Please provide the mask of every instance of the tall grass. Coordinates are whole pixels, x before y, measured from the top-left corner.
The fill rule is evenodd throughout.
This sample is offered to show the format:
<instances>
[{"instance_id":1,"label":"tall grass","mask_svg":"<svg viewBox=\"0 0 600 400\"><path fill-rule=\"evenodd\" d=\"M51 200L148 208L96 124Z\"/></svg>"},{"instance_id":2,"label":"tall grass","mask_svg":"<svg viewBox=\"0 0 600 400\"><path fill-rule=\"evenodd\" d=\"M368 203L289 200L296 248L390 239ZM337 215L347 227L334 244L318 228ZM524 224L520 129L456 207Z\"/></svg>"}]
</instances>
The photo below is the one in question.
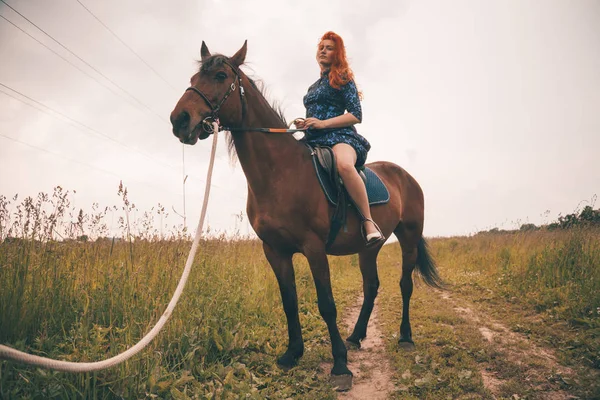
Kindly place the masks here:
<instances>
[{"instance_id":1,"label":"tall grass","mask_svg":"<svg viewBox=\"0 0 600 400\"><path fill-rule=\"evenodd\" d=\"M319 314L310 270L302 258L295 259L300 315L308 356L303 359L311 368L286 375L275 367L276 356L282 354L287 344L287 331L277 283L265 259L260 242L240 237L231 240L221 237L202 242L184 293L163 332L139 355L117 367L90 374L71 374L45 371L4 361L0 362L0 398L185 398L189 396L229 398L247 397L252 398L301 396L307 398L332 398L334 393L317 372L318 361L329 353L326 327ZM120 238L106 238L106 210L95 216L69 211L68 196L54 197L40 195L37 201L27 199L15 207L3 197L0 206L2 241L0 248L0 342L35 354L71 361L96 361L116 355L134 344L152 327L166 307L181 275L191 244L186 232L180 231L161 236L146 215L141 222L127 226L125 213L133 211L133 204L111 208L121 212ZM353 283L339 285L340 310L346 301L344 293L358 293L359 273L341 273L342 263L332 258L332 274L354 277ZM127 192L120 191L125 201Z\"/></svg>"},{"instance_id":2,"label":"tall grass","mask_svg":"<svg viewBox=\"0 0 600 400\"><path fill-rule=\"evenodd\" d=\"M549 321L564 322L572 329L583 329L581 341L586 342L579 356L594 367L600 367L600 271L600 227L577 227L569 229L528 231L499 234L480 234L470 237L432 239L432 246L443 276L456 285L457 289L466 293L479 291L483 293L477 300L484 301L499 296L510 304L518 304L544 317ZM573 340L566 343L564 347L582 347L576 331L569 334Z\"/></svg>"},{"instance_id":3,"label":"tall grass","mask_svg":"<svg viewBox=\"0 0 600 400\"><path fill-rule=\"evenodd\" d=\"M433 241L436 255L440 260L444 273L457 283L478 282L498 289L507 296L517 296L525 298L539 310L552 309L564 318L597 318L600 305L600 228L582 228L556 231L537 231L498 235L491 234L474 236L469 238L438 239Z\"/></svg>"},{"instance_id":4,"label":"tall grass","mask_svg":"<svg viewBox=\"0 0 600 400\"><path fill-rule=\"evenodd\" d=\"M171 297L181 273L191 244L189 234L178 224L169 224L168 216L160 205L149 212L138 213L123 187L119 188L122 205L103 209L93 204L91 215L70 206L69 193L57 187L52 195L43 194L19 202L0 195L0 343L48 357L73 361L95 361L114 356L137 342L157 321ZM89 374L65 374L0 361L0 398L267 398L335 398L325 376L317 373L319 362L332 357L327 331L318 311L312 275L302 256L295 259L300 316L306 348L300 367L288 373L278 370L274 362L287 345L287 331L277 283L263 255L260 242L241 237L203 240L182 298L162 333L139 355L117 367ZM502 303L519 304L545 316L587 331L577 339L586 343L580 354L598 367L600 358L600 315L600 229L577 229L549 231L545 230L430 240L442 276L464 292L479 292L479 299L499 297ZM334 295L340 312L360 294L361 281L356 258L330 258ZM398 269L399 249L396 244L384 248L378 261L388 269Z\"/></svg>"}]
</instances>

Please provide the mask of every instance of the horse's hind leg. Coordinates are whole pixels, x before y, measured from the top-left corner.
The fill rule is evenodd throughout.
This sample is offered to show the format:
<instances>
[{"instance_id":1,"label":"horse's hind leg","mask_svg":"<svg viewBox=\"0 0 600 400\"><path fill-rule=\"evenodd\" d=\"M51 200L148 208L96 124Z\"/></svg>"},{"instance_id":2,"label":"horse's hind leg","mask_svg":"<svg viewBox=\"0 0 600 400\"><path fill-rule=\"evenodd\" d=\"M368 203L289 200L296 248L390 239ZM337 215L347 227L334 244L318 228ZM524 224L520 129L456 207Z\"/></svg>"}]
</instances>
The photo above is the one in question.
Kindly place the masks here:
<instances>
[{"instance_id":1,"label":"horse's hind leg","mask_svg":"<svg viewBox=\"0 0 600 400\"><path fill-rule=\"evenodd\" d=\"M374 302L378 292L379 284L376 261L379 249L374 249L365 251L359 254L359 258L360 268L363 280L363 291L364 297L360 313L352 334L346 340L349 345L360 348L360 343L366 336L368 322L374 306Z\"/></svg>"},{"instance_id":2,"label":"horse's hind leg","mask_svg":"<svg viewBox=\"0 0 600 400\"><path fill-rule=\"evenodd\" d=\"M412 273L416 265L417 257L418 253L417 246L420 239L420 233L417 238L417 233L408 234L401 225L393 232L398 238L402 251L402 273L400 283L403 305L402 319L400 327L400 333L399 344L404 347L411 348L414 346L412 335L409 310L413 287Z\"/></svg>"},{"instance_id":3,"label":"horse's hind leg","mask_svg":"<svg viewBox=\"0 0 600 400\"><path fill-rule=\"evenodd\" d=\"M284 310L287 319L289 342L287 351L278 359L277 363L284 368L290 368L297 364L298 359L303 355L304 348L298 312L298 304L294 272L292 260L292 254L285 253L275 250L267 244L263 243L264 252L273 270L278 281Z\"/></svg>"}]
</instances>

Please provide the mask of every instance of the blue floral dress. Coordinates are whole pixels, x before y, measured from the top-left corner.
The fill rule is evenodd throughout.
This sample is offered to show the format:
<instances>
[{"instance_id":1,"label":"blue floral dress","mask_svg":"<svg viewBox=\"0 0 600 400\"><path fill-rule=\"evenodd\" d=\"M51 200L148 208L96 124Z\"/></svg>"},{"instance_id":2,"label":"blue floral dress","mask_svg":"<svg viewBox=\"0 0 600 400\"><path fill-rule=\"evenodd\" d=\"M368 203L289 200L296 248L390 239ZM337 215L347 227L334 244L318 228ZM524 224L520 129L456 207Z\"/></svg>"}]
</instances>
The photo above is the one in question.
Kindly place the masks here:
<instances>
[{"instance_id":1,"label":"blue floral dress","mask_svg":"<svg viewBox=\"0 0 600 400\"><path fill-rule=\"evenodd\" d=\"M311 117L323 120L342 115L347 111L352 114L360 121L362 120L362 111L357 89L354 81L350 81L336 90L330 85L328 75L330 71L325 71L319 80L311 85L303 99L306 110L306 119ZM348 127L324 129L308 129L304 140L311 145L332 146L339 143L347 143L355 149L357 156L356 166L360 167L366 162L367 153L370 149L370 144L365 138L358 134L354 126Z\"/></svg>"}]
</instances>

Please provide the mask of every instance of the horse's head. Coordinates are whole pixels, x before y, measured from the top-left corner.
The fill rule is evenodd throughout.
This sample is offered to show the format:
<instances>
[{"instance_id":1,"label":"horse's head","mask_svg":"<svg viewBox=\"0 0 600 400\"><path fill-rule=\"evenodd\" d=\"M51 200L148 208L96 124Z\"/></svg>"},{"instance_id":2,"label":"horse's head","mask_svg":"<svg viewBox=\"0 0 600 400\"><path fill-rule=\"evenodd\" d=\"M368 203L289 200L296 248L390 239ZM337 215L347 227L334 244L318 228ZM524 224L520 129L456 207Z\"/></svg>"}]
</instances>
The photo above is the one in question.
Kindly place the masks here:
<instances>
[{"instance_id":1,"label":"horse's head","mask_svg":"<svg viewBox=\"0 0 600 400\"><path fill-rule=\"evenodd\" d=\"M202 41L201 54L201 66L198 72L192 76L190 82L191 86L187 89L176 105L170 116L174 134L183 143L193 145L199 140L206 139L213 131L212 123L219 119L222 124L229 126L240 125L242 120L242 102L243 90L241 86L241 73L238 67L244 62L247 49L247 41L242 47L232 58L221 55L211 55L205 43Z\"/></svg>"}]
</instances>

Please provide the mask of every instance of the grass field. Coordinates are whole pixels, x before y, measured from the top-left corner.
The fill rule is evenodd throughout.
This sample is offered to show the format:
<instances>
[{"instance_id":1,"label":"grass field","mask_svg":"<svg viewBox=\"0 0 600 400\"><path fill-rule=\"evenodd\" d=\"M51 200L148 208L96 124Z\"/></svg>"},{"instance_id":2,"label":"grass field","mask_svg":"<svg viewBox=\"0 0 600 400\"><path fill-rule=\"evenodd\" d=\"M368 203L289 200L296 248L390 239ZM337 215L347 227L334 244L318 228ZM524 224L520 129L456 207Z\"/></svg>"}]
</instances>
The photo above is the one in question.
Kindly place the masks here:
<instances>
[{"instance_id":1,"label":"grass field","mask_svg":"<svg viewBox=\"0 0 600 400\"><path fill-rule=\"evenodd\" d=\"M598 398L600 394L600 257L600 231L596 229L574 229L563 231L538 231L519 233L477 235L470 237L443 238L430 240L441 274L452 286L447 293L434 292L421 284L415 291L411 305L413 328L417 349L415 353L400 352L396 343L401 300L397 284L400 274L397 267L389 268L401 255L397 246L386 246L380 257L380 271L382 286L380 299L382 324L395 370L395 380L401 389L394 396L398 398L492 398L492 393L484 386L483 375L492 372L499 382L495 398L566 398L567 394L585 398ZM509 330L495 332L499 337L514 333L538 348L555 354L559 364L574 371L569 379L547 366L541 358L529 357L519 343L510 343L515 349L492 346L482 337L481 330L496 324L485 319L501 322ZM461 312L466 307L486 317L474 323Z\"/></svg>"},{"instance_id":2,"label":"grass field","mask_svg":"<svg viewBox=\"0 0 600 400\"><path fill-rule=\"evenodd\" d=\"M441 294L417 283L412 306L412 320L417 352L405 353L396 346L401 312L401 299L398 285L401 259L398 244L385 245L379 259L381 287L379 301L381 326L394 370L395 398L493 398L484 382L481 364L495 371L502 382L497 392L501 398L535 398L535 388L543 384L586 398L599 394L595 375L588 373L600 369L600 232L597 228L482 235L430 240L442 276L450 283L453 301L465 301L530 340L556 352L559 362L576 370L574 378L531 375L537 386L524 382L521 375L537 366L522 366L484 343L478 330L464 320ZM68 374L0 361L0 398L282 398L324 399L337 397L318 365L332 359L327 329L318 312L313 281L303 256L295 257L300 316L306 348L299 366L286 373L277 368L274 361L287 345L287 330L276 281L263 255L259 241L218 238L202 242L186 289L164 331L139 355L116 368L89 374ZM126 223L131 206L124 202L122 222L123 237L135 236L135 240L90 240L102 231L107 211L88 216L75 213L70 226L65 212L60 216L60 197L54 196L53 212L43 213L44 199L25 204L14 218L7 214L11 204L0 202L0 301L0 343L39 355L71 361L96 361L115 355L136 343L161 316L177 284L190 247L184 232L164 238L142 221L135 226ZM356 256L330 258L335 297L340 320L360 293L362 284ZM81 240L58 240L52 232L61 229L61 235Z\"/></svg>"},{"instance_id":3,"label":"grass field","mask_svg":"<svg viewBox=\"0 0 600 400\"><path fill-rule=\"evenodd\" d=\"M215 240L202 243L202 252L197 258L185 292L164 331L141 355L119 367L96 373L79 375L46 371L2 362L0 372L0 395L4 398L32 398L73 397L96 398L160 396L193 393L207 396L213 393L228 393L235 397L245 393L260 399L273 394L287 397L309 392L313 398L332 398L333 393L316 371L320 359L330 357L327 332L318 311L312 278L305 262L298 257L297 280L301 316L307 356L302 361L303 367L287 375L275 366L276 355L283 352L287 339L286 326L276 281L262 254L262 248L257 241L230 242ZM37 244L20 242L0 245L0 265L1 307L0 342L40 355L72 361L89 361L103 359L119 353L137 342L159 317L174 291L190 246L186 241L136 242L132 248L126 243L57 243ZM339 308L343 309L361 285L355 271L352 284L335 290ZM332 260L334 278L345 269L342 259ZM349 277L342 277L337 283L342 284Z\"/></svg>"}]
</instances>

